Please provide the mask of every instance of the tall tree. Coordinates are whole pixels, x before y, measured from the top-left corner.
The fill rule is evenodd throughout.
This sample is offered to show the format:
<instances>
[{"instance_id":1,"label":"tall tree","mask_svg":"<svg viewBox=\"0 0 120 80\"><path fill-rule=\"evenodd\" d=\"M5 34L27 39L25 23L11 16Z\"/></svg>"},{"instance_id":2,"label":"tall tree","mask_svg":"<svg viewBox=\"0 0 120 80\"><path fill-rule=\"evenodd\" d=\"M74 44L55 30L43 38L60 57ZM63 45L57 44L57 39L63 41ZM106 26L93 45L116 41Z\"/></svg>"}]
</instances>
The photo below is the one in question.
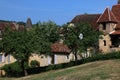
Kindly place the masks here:
<instances>
[{"instance_id":1,"label":"tall tree","mask_svg":"<svg viewBox=\"0 0 120 80\"><path fill-rule=\"evenodd\" d=\"M93 47L97 44L95 43L98 42L98 32L92 28L89 24L85 23L84 23L77 25L73 27L68 27L68 25L64 25L63 28L64 28L63 31L64 37L64 41L69 47L72 51L75 56L75 60L77 60L77 55L78 51L82 52L83 51L87 51L88 48ZM83 34L83 38L82 41L79 37L80 34Z\"/></svg>"},{"instance_id":2,"label":"tall tree","mask_svg":"<svg viewBox=\"0 0 120 80\"><path fill-rule=\"evenodd\" d=\"M3 35L3 37L1 41L0 42L0 47L1 51L4 50L5 54L6 55L11 54L16 60L20 62L22 70L23 70L25 75L27 75L27 72L24 65L26 63L28 63L29 58L33 52L34 53L35 53L47 55L51 55L51 44L55 42L59 39L59 35L57 31L58 31L58 27L55 23L51 22L47 22L45 23L41 23L35 24L37 25L33 28L27 31L28 30L24 30L20 31L14 30L14 31L8 28L9 29L6 29Z\"/></svg>"},{"instance_id":3,"label":"tall tree","mask_svg":"<svg viewBox=\"0 0 120 80\"><path fill-rule=\"evenodd\" d=\"M35 45L32 45L32 37L31 33L25 30L21 31L14 31L10 29L8 29L8 31L7 29L5 33L4 31L3 37L0 43L1 50L2 49L3 49L5 53L5 55L11 54L16 60L20 62L22 70L23 70L25 75L27 75L27 72L24 65L26 61L27 64L28 62L29 57L33 51L33 46Z\"/></svg>"},{"instance_id":4,"label":"tall tree","mask_svg":"<svg viewBox=\"0 0 120 80\"><path fill-rule=\"evenodd\" d=\"M54 22L50 21L49 22L45 22L41 23L39 22L35 25L33 29L34 30L33 33L34 31L33 35L34 33L34 38L35 40L34 41L36 45L39 45L37 46L39 47L35 46L36 48L35 49L37 50L34 50L41 54L43 54L43 53L47 55L51 54L51 44L59 40L59 36L58 29L59 29L58 24L57 26Z\"/></svg>"}]
</instances>

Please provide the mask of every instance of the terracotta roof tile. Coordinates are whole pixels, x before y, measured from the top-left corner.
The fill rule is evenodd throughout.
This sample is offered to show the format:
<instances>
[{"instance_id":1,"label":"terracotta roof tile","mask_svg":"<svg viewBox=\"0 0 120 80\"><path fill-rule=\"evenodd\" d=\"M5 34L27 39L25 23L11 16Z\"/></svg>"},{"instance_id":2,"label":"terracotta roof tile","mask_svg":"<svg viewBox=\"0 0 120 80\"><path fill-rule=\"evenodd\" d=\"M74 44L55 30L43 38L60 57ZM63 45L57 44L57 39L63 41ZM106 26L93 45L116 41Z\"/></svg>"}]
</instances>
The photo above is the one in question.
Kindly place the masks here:
<instances>
[{"instance_id":1,"label":"terracotta roof tile","mask_svg":"<svg viewBox=\"0 0 120 80\"><path fill-rule=\"evenodd\" d=\"M112 8L112 10L111 10L119 22L120 22L120 4L116 5L115 4Z\"/></svg>"},{"instance_id":2,"label":"terracotta roof tile","mask_svg":"<svg viewBox=\"0 0 120 80\"><path fill-rule=\"evenodd\" d=\"M52 52L55 52L58 53L56 52L61 53L70 53L71 50L68 48L68 46L62 43L57 42L51 45Z\"/></svg>"},{"instance_id":3,"label":"terracotta roof tile","mask_svg":"<svg viewBox=\"0 0 120 80\"><path fill-rule=\"evenodd\" d=\"M3 30L7 27L11 27L14 31L16 29L14 24L10 22L0 22L0 30Z\"/></svg>"},{"instance_id":4,"label":"terracotta roof tile","mask_svg":"<svg viewBox=\"0 0 120 80\"><path fill-rule=\"evenodd\" d=\"M109 8L106 8L104 12L99 18L97 21L98 23L105 22L118 22L117 18L115 16L112 11L111 12Z\"/></svg>"},{"instance_id":5,"label":"terracotta roof tile","mask_svg":"<svg viewBox=\"0 0 120 80\"><path fill-rule=\"evenodd\" d=\"M97 22L96 22L101 14L82 14L84 15L79 15L74 18L73 19L70 23L79 24L85 22L89 23L89 25L90 23L92 27L96 29L98 29L98 25Z\"/></svg>"},{"instance_id":6,"label":"terracotta roof tile","mask_svg":"<svg viewBox=\"0 0 120 80\"><path fill-rule=\"evenodd\" d=\"M115 5L113 6L111 11L112 11L116 18L117 18L118 22L115 28L115 30L120 30L120 4ZM117 32L119 31L115 32L115 33L119 33Z\"/></svg>"}]
</instances>

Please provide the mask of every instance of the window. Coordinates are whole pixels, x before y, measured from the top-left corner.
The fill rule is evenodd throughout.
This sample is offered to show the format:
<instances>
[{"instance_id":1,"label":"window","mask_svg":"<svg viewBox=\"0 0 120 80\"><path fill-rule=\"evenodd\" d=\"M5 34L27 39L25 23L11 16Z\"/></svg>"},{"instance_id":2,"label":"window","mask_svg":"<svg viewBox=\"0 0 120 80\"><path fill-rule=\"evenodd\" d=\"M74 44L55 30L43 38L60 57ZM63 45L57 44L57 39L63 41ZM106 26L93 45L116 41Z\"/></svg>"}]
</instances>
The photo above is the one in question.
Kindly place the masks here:
<instances>
[{"instance_id":1,"label":"window","mask_svg":"<svg viewBox=\"0 0 120 80\"><path fill-rule=\"evenodd\" d=\"M103 23L103 30L106 30L106 23Z\"/></svg>"},{"instance_id":2,"label":"window","mask_svg":"<svg viewBox=\"0 0 120 80\"><path fill-rule=\"evenodd\" d=\"M104 44L105 47L106 45L106 40L103 40Z\"/></svg>"},{"instance_id":3,"label":"window","mask_svg":"<svg viewBox=\"0 0 120 80\"><path fill-rule=\"evenodd\" d=\"M10 55L8 55L8 63L10 63Z\"/></svg>"},{"instance_id":4,"label":"window","mask_svg":"<svg viewBox=\"0 0 120 80\"><path fill-rule=\"evenodd\" d=\"M2 58L2 62L5 62L6 60L6 58L3 53Z\"/></svg>"},{"instance_id":5,"label":"window","mask_svg":"<svg viewBox=\"0 0 120 80\"><path fill-rule=\"evenodd\" d=\"M0 29L0 39L2 37L2 33Z\"/></svg>"},{"instance_id":6,"label":"window","mask_svg":"<svg viewBox=\"0 0 120 80\"><path fill-rule=\"evenodd\" d=\"M67 54L66 59L69 59L69 55L68 56Z\"/></svg>"},{"instance_id":7,"label":"window","mask_svg":"<svg viewBox=\"0 0 120 80\"><path fill-rule=\"evenodd\" d=\"M2 54L0 54L0 62L2 62Z\"/></svg>"}]
</instances>

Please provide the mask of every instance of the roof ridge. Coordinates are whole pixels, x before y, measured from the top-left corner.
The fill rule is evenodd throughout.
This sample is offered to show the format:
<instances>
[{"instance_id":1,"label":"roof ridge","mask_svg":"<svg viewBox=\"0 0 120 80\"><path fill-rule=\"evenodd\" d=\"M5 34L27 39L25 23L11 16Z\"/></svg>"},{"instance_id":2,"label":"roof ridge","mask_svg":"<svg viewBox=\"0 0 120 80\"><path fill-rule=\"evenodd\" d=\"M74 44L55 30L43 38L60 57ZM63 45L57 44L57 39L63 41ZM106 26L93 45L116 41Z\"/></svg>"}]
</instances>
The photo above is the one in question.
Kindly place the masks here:
<instances>
[{"instance_id":1,"label":"roof ridge","mask_svg":"<svg viewBox=\"0 0 120 80\"><path fill-rule=\"evenodd\" d=\"M110 22L111 20L110 9L108 8L107 7L108 11L108 16Z\"/></svg>"},{"instance_id":2,"label":"roof ridge","mask_svg":"<svg viewBox=\"0 0 120 80\"><path fill-rule=\"evenodd\" d=\"M88 15L101 15L101 13L97 13L99 14L80 14L75 16L77 16Z\"/></svg>"},{"instance_id":3,"label":"roof ridge","mask_svg":"<svg viewBox=\"0 0 120 80\"><path fill-rule=\"evenodd\" d=\"M118 23L118 21L115 15L111 10L111 14L115 20L117 20Z\"/></svg>"}]
</instances>

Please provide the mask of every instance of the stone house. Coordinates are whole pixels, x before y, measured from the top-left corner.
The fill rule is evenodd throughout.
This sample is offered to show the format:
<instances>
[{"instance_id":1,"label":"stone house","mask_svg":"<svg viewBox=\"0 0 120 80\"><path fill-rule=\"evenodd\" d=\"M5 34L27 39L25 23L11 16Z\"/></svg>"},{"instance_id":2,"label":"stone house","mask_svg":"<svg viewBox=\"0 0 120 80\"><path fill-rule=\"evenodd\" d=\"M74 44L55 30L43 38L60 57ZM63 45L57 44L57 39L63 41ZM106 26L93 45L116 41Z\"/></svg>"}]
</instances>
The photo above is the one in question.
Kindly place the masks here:
<instances>
[{"instance_id":1,"label":"stone house","mask_svg":"<svg viewBox=\"0 0 120 80\"><path fill-rule=\"evenodd\" d=\"M106 8L104 12L99 18L97 21L97 22L99 25L99 31L101 31L105 34L101 35L102 37L102 39L99 39L99 49L100 51L105 53L113 51L119 51L120 49L120 3L116 4L118 5L113 5L111 10L108 8Z\"/></svg>"},{"instance_id":2,"label":"stone house","mask_svg":"<svg viewBox=\"0 0 120 80\"><path fill-rule=\"evenodd\" d=\"M70 23L71 24L75 24L73 25L79 24L83 22L86 22L90 24L95 30L102 31L103 33L104 34L99 36L103 38L100 38L99 41L99 51L101 51L103 53L107 53L113 51L119 51L120 49L120 0L118 0L118 4L112 6L112 9L108 8L106 8L104 12L101 14L88 14L78 15L74 18L72 20Z\"/></svg>"},{"instance_id":3,"label":"stone house","mask_svg":"<svg viewBox=\"0 0 120 80\"><path fill-rule=\"evenodd\" d=\"M68 62L74 59L74 55L72 54L70 48L69 50L68 46L60 42L57 42L53 44L52 43L51 48L52 50L50 51L54 54L50 56L46 55L42 55L32 54L33 55L29 58L29 62L31 62L33 60L37 60L40 64L40 66L45 66L53 64L57 64L64 63Z\"/></svg>"}]
</instances>

